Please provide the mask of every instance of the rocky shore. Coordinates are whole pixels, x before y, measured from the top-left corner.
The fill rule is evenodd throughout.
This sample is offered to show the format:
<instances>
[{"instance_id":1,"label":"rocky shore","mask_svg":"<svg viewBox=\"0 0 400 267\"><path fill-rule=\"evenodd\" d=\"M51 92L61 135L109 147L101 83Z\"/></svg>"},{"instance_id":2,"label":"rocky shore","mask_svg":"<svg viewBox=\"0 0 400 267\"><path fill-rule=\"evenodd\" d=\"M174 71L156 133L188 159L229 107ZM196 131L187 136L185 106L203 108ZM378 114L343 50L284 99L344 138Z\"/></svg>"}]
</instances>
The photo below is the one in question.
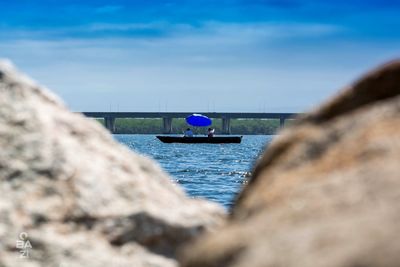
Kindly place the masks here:
<instances>
[{"instance_id":1,"label":"rocky shore","mask_svg":"<svg viewBox=\"0 0 400 267\"><path fill-rule=\"evenodd\" d=\"M342 90L336 97L297 120L295 124L283 131L258 161L249 183L240 194L227 225L214 234L205 235L194 244L186 249L181 259L182 267L215 267L219 266L242 267L290 266L358 267L399 266L400 260L400 86L400 61L393 61L369 73L353 84Z\"/></svg>"},{"instance_id":2,"label":"rocky shore","mask_svg":"<svg viewBox=\"0 0 400 267\"><path fill-rule=\"evenodd\" d=\"M212 229L221 224L225 215L222 208L210 202L191 199L151 160L133 153L113 140L106 130L97 123L67 110L60 100L46 89L39 86L20 73L8 62L0 62L0 69L0 241L0 266L36 266L40 267L69 266L137 266L168 267L177 266L175 256L177 248L202 232ZM16 241L29 241L32 248L27 247L30 257L22 258L24 249L16 248ZM19 240L21 233L27 233L26 240Z\"/></svg>"},{"instance_id":3,"label":"rocky shore","mask_svg":"<svg viewBox=\"0 0 400 267\"><path fill-rule=\"evenodd\" d=\"M156 267L261 267L268 266L385 267L398 266L400 261L400 97L400 61L390 62L367 74L319 108L306 114L281 132L258 161L245 187L239 195L231 215L227 216L222 208L208 201L191 199L151 160L132 152L120 145L97 123L69 111L57 97L19 72L9 62L1 61L0 69L0 266L45 267L107 266Z\"/></svg>"}]
</instances>

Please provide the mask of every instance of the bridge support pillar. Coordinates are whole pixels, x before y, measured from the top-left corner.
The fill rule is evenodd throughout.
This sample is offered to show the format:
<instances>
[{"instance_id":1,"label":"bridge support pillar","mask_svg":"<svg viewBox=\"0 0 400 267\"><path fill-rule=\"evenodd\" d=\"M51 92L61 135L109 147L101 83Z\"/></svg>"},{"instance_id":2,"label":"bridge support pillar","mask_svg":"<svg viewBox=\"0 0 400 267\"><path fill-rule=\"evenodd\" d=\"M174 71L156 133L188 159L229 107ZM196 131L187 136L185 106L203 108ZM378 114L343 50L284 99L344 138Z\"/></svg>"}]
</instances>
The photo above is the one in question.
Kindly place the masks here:
<instances>
[{"instance_id":1,"label":"bridge support pillar","mask_svg":"<svg viewBox=\"0 0 400 267\"><path fill-rule=\"evenodd\" d=\"M163 118L163 133L169 134L172 133L172 118Z\"/></svg>"},{"instance_id":2,"label":"bridge support pillar","mask_svg":"<svg viewBox=\"0 0 400 267\"><path fill-rule=\"evenodd\" d=\"M280 118L280 129L282 129L284 127L285 123L285 118Z\"/></svg>"},{"instance_id":3,"label":"bridge support pillar","mask_svg":"<svg viewBox=\"0 0 400 267\"><path fill-rule=\"evenodd\" d=\"M104 119L105 127L111 132L109 133L114 133L115 131L115 118L111 117L105 117Z\"/></svg>"},{"instance_id":4,"label":"bridge support pillar","mask_svg":"<svg viewBox=\"0 0 400 267\"><path fill-rule=\"evenodd\" d=\"M223 118L222 121L222 133L225 134L229 134L231 133L230 122L230 118Z\"/></svg>"}]
</instances>

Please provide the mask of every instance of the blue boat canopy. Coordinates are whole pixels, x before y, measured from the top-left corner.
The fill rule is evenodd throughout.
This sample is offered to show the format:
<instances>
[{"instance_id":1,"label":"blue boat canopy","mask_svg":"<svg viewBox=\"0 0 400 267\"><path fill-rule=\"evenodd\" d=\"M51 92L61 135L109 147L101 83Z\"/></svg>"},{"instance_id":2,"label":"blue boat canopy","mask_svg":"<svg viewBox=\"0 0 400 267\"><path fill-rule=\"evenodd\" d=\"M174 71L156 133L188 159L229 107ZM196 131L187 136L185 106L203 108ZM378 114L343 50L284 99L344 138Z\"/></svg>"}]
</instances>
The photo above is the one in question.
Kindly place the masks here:
<instances>
[{"instance_id":1,"label":"blue boat canopy","mask_svg":"<svg viewBox=\"0 0 400 267\"><path fill-rule=\"evenodd\" d=\"M190 125L200 127L210 126L212 124L212 120L206 116L201 114L192 114L186 118L186 122Z\"/></svg>"}]
</instances>

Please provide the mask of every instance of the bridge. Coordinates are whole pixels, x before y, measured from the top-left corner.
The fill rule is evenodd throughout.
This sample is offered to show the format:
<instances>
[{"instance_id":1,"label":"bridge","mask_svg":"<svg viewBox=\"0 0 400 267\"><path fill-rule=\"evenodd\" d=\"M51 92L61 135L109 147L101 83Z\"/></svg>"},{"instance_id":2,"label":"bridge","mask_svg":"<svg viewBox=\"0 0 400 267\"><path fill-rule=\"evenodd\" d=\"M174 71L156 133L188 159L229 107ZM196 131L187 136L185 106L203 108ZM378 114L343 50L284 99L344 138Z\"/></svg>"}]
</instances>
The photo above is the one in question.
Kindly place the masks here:
<instances>
[{"instance_id":1,"label":"bridge","mask_svg":"<svg viewBox=\"0 0 400 267\"><path fill-rule=\"evenodd\" d=\"M172 133L172 120L175 118L185 118L194 113L192 112L123 112L83 112L81 113L87 117L94 118L103 118L105 126L111 133L115 133L115 120L118 118L163 118L163 133ZM222 119L222 128L223 134L230 134L231 130L230 123L231 119L279 119L280 123L280 127L283 127L285 123L285 120L295 117L299 113L240 113L218 112L198 112L210 118L215 119Z\"/></svg>"}]
</instances>

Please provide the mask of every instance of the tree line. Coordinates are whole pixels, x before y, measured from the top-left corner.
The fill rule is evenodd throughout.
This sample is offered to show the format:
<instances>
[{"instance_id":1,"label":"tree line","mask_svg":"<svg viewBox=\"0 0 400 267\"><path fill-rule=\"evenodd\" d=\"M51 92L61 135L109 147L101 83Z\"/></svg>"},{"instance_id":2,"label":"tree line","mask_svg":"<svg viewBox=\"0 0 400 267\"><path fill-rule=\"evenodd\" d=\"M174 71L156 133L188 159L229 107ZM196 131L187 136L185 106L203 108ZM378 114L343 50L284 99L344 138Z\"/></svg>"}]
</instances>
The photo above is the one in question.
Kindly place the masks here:
<instances>
[{"instance_id":1,"label":"tree line","mask_svg":"<svg viewBox=\"0 0 400 267\"><path fill-rule=\"evenodd\" d=\"M249 134L260 135L268 135L275 134L279 127L279 120L275 119L231 119L230 124L232 134L240 134L245 135ZM163 119L136 119L129 118L125 119L115 119L115 134L158 134L163 133ZM192 127L186 124L185 119L173 119L172 126L172 134L181 134L185 129L189 127L193 130L195 134L206 134L207 127ZM213 119L213 123L210 127L215 129L216 134L222 134L222 119ZM104 119L97 119L98 122L104 125Z\"/></svg>"}]
</instances>

